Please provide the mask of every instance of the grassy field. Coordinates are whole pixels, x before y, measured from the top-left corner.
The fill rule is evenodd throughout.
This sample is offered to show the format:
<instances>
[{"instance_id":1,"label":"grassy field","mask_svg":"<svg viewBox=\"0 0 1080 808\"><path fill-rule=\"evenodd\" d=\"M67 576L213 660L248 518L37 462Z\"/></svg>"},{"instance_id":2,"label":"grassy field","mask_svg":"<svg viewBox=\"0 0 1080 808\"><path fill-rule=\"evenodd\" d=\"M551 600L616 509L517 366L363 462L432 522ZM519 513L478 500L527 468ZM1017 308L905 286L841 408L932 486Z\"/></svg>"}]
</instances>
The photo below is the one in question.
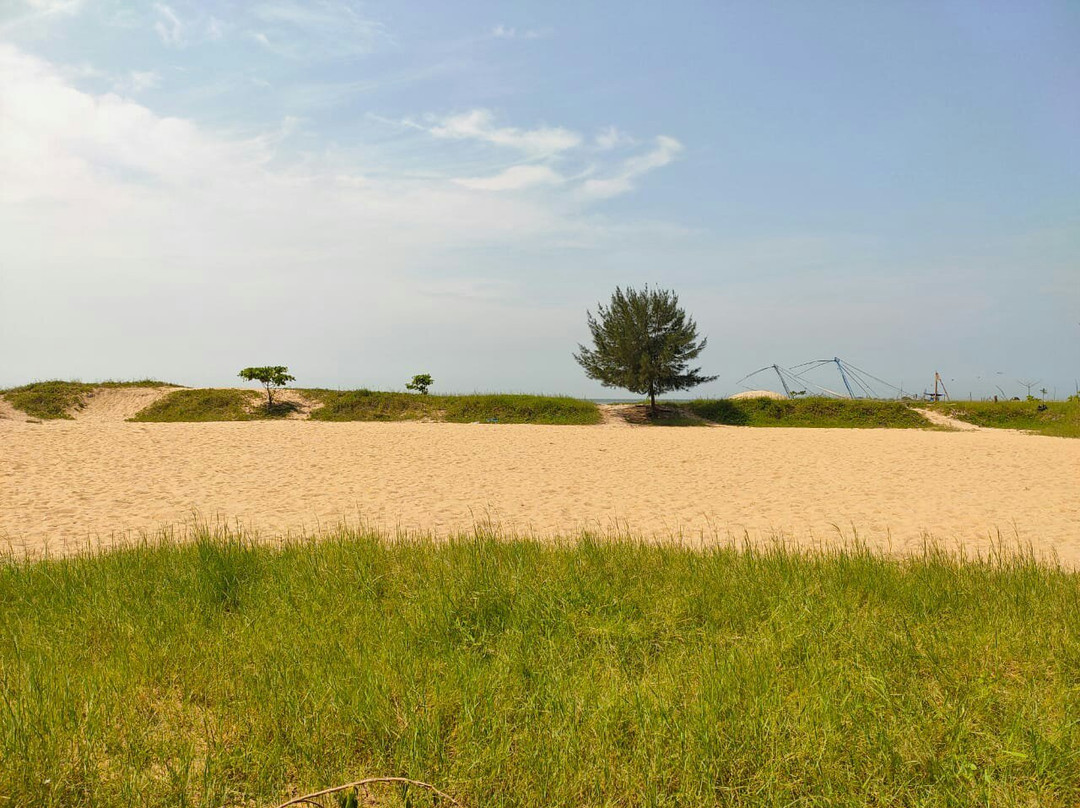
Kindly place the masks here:
<instances>
[{"instance_id":1,"label":"grassy field","mask_svg":"<svg viewBox=\"0 0 1080 808\"><path fill-rule=\"evenodd\" d=\"M691 413L710 422L729 425L828 428L931 428L927 420L902 402L894 401L841 399L820 397L809 397L796 399L698 399L682 405Z\"/></svg>"},{"instance_id":2,"label":"grassy field","mask_svg":"<svg viewBox=\"0 0 1080 808\"><path fill-rule=\"evenodd\" d=\"M12 406L32 417L47 420L72 418L71 412L85 406L87 396L98 388L139 387L157 387L176 386L165 382L150 379L134 381L107 381L91 383L57 380L37 382L6 390L0 392Z\"/></svg>"},{"instance_id":3,"label":"grassy field","mask_svg":"<svg viewBox=\"0 0 1080 808\"><path fill-rule=\"evenodd\" d=\"M293 410L290 406L276 403L272 412L266 413L264 395L256 391L229 389L184 389L173 392L140 411L129 420L139 422L202 422L259 420L287 415Z\"/></svg>"},{"instance_id":4,"label":"grassy field","mask_svg":"<svg viewBox=\"0 0 1080 808\"><path fill-rule=\"evenodd\" d=\"M420 395L362 390L338 391L321 390L301 390L305 395L323 402L323 406L312 411L311 419L330 421L387 421L427 419L463 423L477 422L556 424L595 424L601 421L599 411L594 403L569 397L514 394Z\"/></svg>"},{"instance_id":5,"label":"grassy field","mask_svg":"<svg viewBox=\"0 0 1080 808\"><path fill-rule=\"evenodd\" d=\"M1080 401L1014 401L944 402L928 405L934 409L961 420L984 427L1027 430L1045 435L1063 437L1080 437Z\"/></svg>"},{"instance_id":6,"label":"grassy field","mask_svg":"<svg viewBox=\"0 0 1080 808\"><path fill-rule=\"evenodd\" d=\"M1080 578L1020 555L966 562L931 550L908 560L885 559L860 550L813 555L781 549L708 551L589 541L560 545L476 537L443 544L391 541L343 532L325 542L272 548L206 535L186 546L146 546L94 556L0 565L0 805L81 806L170 806L271 805L287 796L373 774L403 775L433 783L470 806L689 805L1071 806L1080 803Z\"/></svg>"}]
</instances>

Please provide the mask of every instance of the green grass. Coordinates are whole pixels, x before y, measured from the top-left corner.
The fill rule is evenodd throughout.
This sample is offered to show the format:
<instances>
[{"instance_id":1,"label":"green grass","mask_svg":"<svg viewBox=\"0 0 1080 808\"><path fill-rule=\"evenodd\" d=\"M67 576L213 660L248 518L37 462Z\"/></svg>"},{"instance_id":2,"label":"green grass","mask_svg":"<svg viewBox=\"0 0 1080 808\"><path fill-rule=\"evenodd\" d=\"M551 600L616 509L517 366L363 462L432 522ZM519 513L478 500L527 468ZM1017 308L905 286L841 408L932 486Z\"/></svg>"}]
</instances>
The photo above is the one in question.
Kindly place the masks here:
<instances>
[{"instance_id":1,"label":"green grass","mask_svg":"<svg viewBox=\"0 0 1080 808\"><path fill-rule=\"evenodd\" d=\"M938 402L928 406L953 417L982 427L1028 430L1044 435L1064 437L1080 437L1080 401L1049 401L1045 402L1011 401L994 402L990 401L968 402ZM1040 412L1039 406L1046 407Z\"/></svg>"},{"instance_id":2,"label":"green grass","mask_svg":"<svg viewBox=\"0 0 1080 808\"><path fill-rule=\"evenodd\" d=\"M98 555L0 565L0 804L46 806L268 806L292 794L379 773L407 776L438 785L469 806L894 806L1071 806L1080 803L1080 582L1078 575L1019 556L968 562L931 550L909 560L889 560L858 549L817 555L784 550L687 549L585 540L561 545L475 538L434 545L341 533L324 542L272 548L206 535L186 546L144 546Z\"/></svg>"},{"instance_id":3,"label":"green grass","mask_svg":"<svg viewBox=\"0 0 1080 808\"><path fill-rule=\"evenodd\" d=\"M229 389L184 389L170 393L142 410L129 420L139 422L199 422L260 420L268 417L281 417L288 414L290 408L278 405L270 416L266 415L262 394L256 391Z\"/></svg>"},{"instance_id":4,"label":"green grass","mask_svg":"<svg viewBox=\"0 0 1080 808\"><path fill-rule=\"evenodd\" d=\"M88 394L99 388L138 387L156 387L177 386L156 380L147 379L134 381L106 381L91 383L72 381L54 380L38 382L2 391L3 397L14 407L32 417L46 420L63 419L72 419L72 411L84 408Z\"/></svg>"},{"instance_id":5,"label":"green grass","mask_svg":"<svg viewBox=\"0 0 1080 808\"><path fill-rule=\"evenodd\" d=\"M337 421L389 421L425 419L468 423L476 421L485 422L551 424L596 424L602 419L594 403L568 397L554 396L497 394L453 395L420 395L362 390L338 391L321 390L301 390L306 395L323 402L323 406L313 410L310 417L314 420Z\"/></svg>"},{"instance_id":6,"label":"green grass","mask_svg":"<svg viewBox=\"0 0 1080 808\"><path fill-rule=\"evenodd\" d=\"M816 397L795 399L698 399L683 405L690 412L713 423L765 427L858 428L930 428L928 421L901 401L857 400Z\"/></svg>"}]
</instances>

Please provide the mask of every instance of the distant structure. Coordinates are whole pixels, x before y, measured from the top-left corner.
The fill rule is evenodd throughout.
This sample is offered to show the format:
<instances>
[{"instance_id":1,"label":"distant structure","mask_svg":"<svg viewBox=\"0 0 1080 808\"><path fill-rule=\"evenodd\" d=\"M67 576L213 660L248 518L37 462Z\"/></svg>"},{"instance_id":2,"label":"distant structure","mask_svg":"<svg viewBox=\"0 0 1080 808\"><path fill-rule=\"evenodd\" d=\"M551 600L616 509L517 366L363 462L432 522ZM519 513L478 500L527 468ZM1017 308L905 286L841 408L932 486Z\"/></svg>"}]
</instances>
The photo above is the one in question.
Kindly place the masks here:
<instances>
[{"instance_id":1,"label":"distant structure","mask_svg":"<svg viewBox=\"0 0 1080 808\"><path fill-rule=\"evenodd\" d=\"M790 369L774 364L759 369L738 380L740 384L759 374L771 371L777 375L787 397L794 398L807 392L807 388L813 388L817 394L838 398L884 398L877 391L875 385L891 390L894 397L902 398L906 396L902 389L861 369L854 366L838 357L830 359L813 360L796 365ZM816 383L806 378L806 374L826 366L835 366L839 374L846 393L838 392Z\"/></svg>"},{"instance_id":2,"label":"distant structure","mask_svg":"<svg viewBox=\"0 0 1080 808\"><path fill-rule=\"evenodd\" d=\"M949 400L949 395L941 378L939 373L935 371L934 378L934 389L933 393L924 390L924 399L936 402L942 400Z\"/></svg>"}]
</instances>

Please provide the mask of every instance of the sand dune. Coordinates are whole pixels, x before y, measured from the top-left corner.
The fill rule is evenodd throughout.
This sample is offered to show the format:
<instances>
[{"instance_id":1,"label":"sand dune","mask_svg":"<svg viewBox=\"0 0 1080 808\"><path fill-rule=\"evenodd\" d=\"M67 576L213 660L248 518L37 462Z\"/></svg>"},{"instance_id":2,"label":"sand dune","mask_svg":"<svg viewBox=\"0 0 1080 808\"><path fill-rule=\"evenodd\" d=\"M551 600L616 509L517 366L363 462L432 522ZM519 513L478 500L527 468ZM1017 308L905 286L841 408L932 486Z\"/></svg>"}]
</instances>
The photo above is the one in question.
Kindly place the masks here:
<instances>
[{"instance_id":1,"label":"sand dune","mask_svg":"<svg viewBox=\"0 0 1080 808\"><path fill-rule=\"evenodd\" d=\"M75 409L70 413L75 420L95 422L124 421L178 388L172 387L122 387L120 388L97 388L87 396L85 406L81 409Z\"/></svg>"},{"instance_id":2,"label":"sand dune","mask_svg":"<svg viewBox=\"0 0 1080 808\"><path fill-rule=\"evenodd\" d=\"M998 531L1080 563L1080 442L991 430L963 433L904 430L838 430L723 428L628 428L398 423L324 423L305 421L196 424L141 424L87 419L39 424L0 420L0 534L15 551L69 551L192 517L235 519L268 535L363 519L382 527L445 533L467 529L487 517L509 529L546 535L582 530L627 530L649 537L721 541L746 532L760 539L778 530L803 543L829 541L856 528L863 540L900 551L916 546L926 531L945 541L983 548Z\"/></svg>"}]
</instances>

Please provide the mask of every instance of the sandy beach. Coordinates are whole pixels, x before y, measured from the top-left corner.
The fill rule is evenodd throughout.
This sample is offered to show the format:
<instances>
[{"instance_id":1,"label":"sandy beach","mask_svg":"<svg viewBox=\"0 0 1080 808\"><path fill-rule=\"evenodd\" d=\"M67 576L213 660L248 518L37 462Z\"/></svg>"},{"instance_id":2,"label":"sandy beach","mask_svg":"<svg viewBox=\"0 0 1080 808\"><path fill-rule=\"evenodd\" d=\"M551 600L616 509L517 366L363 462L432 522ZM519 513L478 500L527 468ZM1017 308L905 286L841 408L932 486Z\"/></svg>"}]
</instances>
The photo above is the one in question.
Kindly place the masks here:
<instances>
[{"instance_id":1,"label":"sandy beach","mask_svg":"<svg viewBox=\"0 0 1080 808\"><path fill-rule=\"evenodd\" d=\"M269 537L362 522L386 529L450 534L489 520L507 531L547 536L589 531L710 542L783 535L802 544L829 543L854 534L873 545L901 553L919 546L926 533L947 544L982 550L1000 535L1011 544L1019 540L1074 565L1080 562L1080 441L989 430L973 432L720 428L646 428L380 423L259 422L194 424L140 424L95 417L39 424L0 419L0 540L17 553L79 551L198 519L238 522Z\"/></svg>"}]
</instances>

